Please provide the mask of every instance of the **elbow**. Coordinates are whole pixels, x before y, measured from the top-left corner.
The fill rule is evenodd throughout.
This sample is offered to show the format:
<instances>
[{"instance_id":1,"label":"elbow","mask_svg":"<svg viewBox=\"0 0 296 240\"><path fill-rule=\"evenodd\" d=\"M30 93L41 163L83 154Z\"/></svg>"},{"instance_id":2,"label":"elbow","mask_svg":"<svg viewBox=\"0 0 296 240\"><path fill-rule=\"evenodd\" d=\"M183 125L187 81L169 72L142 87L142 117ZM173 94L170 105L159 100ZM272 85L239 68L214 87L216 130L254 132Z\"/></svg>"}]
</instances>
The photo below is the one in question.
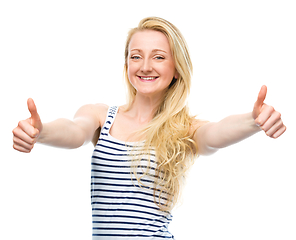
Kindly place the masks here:
<instances>
[{"instance_id":1,"label":"elbow","mask_svg":"<svg viewBox=\"0 0 296 240\"><path fill-rule=\"evenodd\" d=\"M204 141L199 141L198 148L198 154L202 156L209 156L217 152L220 148L215 146L210 146L207 141L206 142L204 138Z\"/></svg>"},{"instance_id":2,"label":"elbow","mask_svg":"<svg viewBox=\"0 0 296 240\"><path fill-rule=\"evenodd\" d=\"M216 148L207 146L199 150L199 155L202 156L208 156L212 155L218 151L219 149L220 148Z\"/></svg>"}]
</instances>

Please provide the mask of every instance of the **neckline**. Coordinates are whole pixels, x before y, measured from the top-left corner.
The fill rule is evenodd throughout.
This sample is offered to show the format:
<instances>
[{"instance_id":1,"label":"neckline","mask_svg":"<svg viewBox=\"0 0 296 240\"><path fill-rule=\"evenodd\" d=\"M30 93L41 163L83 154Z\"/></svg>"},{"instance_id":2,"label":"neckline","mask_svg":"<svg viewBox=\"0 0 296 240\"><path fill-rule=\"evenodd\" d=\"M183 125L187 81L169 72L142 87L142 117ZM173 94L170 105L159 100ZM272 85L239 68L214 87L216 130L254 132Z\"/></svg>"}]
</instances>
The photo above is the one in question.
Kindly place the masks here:
<instances>
[{"instance_id":1,"label":"neckline","mask_svg":"<svg viewBox=\"0 0 296 240\"><path fill-rule=\"evenodd\" d=\"M139 144L144 144L145 142L145 140L136 142L130 142L121 140L114 137L108 132L108 137L112 139L114 141L124 144L134 145Z\"/></svg>"},{"instance_id":2,"label":"neckline","mask_svg":"<svg viewBox=\"0 0 296 240\"><path fill-rule=\"evenodd\" d=\"M110 127L108 131L108 137L112 139L114 141L118 142L122 144L134 145L141 144L141 145L145 143L145 140L132 142L125 141L118 139L114 137L110 134L110 131L113 125L115 119L119 110L120 106L114 106L116 109L112 115L113 115L113 118L111 122L112 122ZM111 108L113 107L109 107L109 109Z\"/></svg>"}]
</instances>

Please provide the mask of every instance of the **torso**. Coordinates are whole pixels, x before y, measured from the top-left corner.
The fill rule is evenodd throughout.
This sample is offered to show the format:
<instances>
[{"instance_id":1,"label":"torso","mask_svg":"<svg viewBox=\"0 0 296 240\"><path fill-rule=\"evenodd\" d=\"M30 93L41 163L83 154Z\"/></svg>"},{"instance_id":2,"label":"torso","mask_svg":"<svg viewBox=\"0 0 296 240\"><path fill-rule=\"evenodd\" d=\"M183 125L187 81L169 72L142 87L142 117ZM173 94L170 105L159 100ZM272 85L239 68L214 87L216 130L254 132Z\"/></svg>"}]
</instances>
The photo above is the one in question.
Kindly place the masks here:
<instances>
[{"instance_id":1,"label":"torso","mask_svg":"<svg viewBox=\"0 0 296 240\"><path fill-rule=\"evenodd\" d=\"M168 197L167 193L161 191L161 187L158 185L159 177L156 173L157 163L154 149L151 148L150 154L141 157L139 166L135 169L132 168L134 160L130 153L133 150L140 150L142 143L132 144L124 142L118 138L128 136L128 131L123 131L117 132L117 128L113 128L114 137L109 133L116 121L119 128L128 124L126 129L133 130L132 123L136 121L128 121L128 114L118 114L117 107L110 107L106 114L105 123L100 126L102 130L98 141L95 147L92 158L91 196L92 210L93 235L92 239L128 239L143 240L154 239L175 239L168 229L168 224L172 221L172 216L169 211L162 211L156 203L165 204L165 201ZM137 177L142 177L139 183ZM136 176L133 171L136 170Z\"/></svg>"}]
</instances>

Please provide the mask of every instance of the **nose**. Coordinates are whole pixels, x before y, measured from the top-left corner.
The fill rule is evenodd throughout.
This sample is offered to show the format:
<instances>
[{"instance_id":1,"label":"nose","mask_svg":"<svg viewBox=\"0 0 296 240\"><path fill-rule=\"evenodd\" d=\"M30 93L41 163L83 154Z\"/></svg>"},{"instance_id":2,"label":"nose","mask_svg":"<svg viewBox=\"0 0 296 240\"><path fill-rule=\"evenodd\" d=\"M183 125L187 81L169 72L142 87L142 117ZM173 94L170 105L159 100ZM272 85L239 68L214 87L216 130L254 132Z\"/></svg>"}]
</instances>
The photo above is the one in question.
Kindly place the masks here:
<instances>
[{"instance_id":1,"label":"nose","mask_svg":"<svg viewBox=\"0 0 296 240\"><path fill-rule=\"evenodd\" d=\"M142 62L141 68L141 72L145 73L144 74L152 72L153 69L152 66L150 59L144 59Z\"/></svg>"}]
</instances>

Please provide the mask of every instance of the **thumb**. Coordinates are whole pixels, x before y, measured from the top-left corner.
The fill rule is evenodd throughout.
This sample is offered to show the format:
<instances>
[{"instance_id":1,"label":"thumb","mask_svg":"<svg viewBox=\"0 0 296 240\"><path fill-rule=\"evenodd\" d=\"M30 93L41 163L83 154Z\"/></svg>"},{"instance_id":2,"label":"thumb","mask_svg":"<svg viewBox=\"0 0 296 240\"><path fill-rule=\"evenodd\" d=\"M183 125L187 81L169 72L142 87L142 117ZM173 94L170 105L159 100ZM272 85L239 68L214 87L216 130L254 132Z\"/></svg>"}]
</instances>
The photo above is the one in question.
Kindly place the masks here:
<instances>
[{"instance_id":1,"label":"thumb","mask_svg":"<svg viewBox=\"0 0 296 240\"><path fill-rule=\"evenodd\" d=\"M264 101L266 97L267 93L267 88L264 84L261 88L260 92L259 92L257 100L254 105L253 114L254 119L256 119L259 114L260 114L262 106L264 105Z\"/></svg>"},{"instance_id":2,"label":"thumb","mask_svg":"<svg viewBox=\"0 0 296 240\"><path fill-rule=\"evenodd\" d=\"M38 114L36 106L32 98L29 98L27 101L28 109L31 114L31 122L32 126L38 129L39 130L40 130L42 125L41 122L39 114Z\"/></svg>"}]
</instances>

